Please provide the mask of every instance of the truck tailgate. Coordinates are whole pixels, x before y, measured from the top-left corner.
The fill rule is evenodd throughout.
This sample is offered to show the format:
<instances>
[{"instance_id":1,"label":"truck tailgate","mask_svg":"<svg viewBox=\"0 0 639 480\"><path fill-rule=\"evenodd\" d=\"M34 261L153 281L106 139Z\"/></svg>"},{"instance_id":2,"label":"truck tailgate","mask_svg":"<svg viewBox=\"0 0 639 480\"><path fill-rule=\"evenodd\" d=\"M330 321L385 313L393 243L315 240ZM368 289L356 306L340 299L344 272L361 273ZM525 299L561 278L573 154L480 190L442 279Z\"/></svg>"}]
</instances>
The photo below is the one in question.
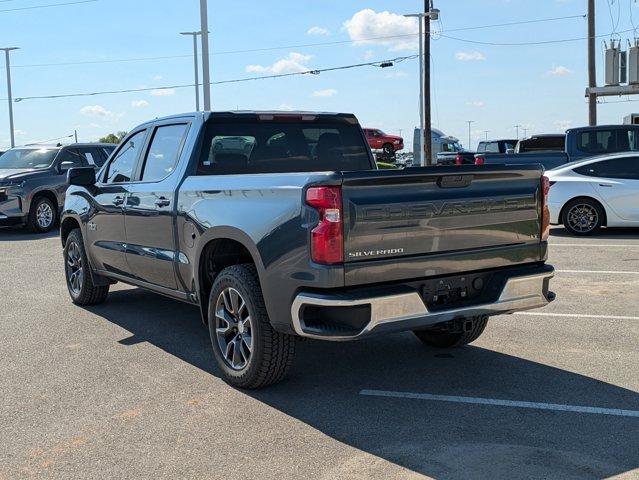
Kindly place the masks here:
<instances>
[{"instance_id":1,"label":"truck tailgate","mask_svg":"<svg viewBox=\"0 0 639 480\"><path fill-rule=\"evenodd\" d=\"M344 242L347 284L358 283L354 277L349 281L348 268L361 263L370 266L386 264L398 267L413 259L458 259L456 271L460 272L495 267L495 261L486 264L485 260L499 258L502 249L508 247L520 252L514 264L540 260L541 226L541 169L536 165L494 166L480 166L418 168L399 171L348 172L343 174ZM412 274L422 271L422 276L428 273L419 266Z\"/></svg>"}]
</instances>

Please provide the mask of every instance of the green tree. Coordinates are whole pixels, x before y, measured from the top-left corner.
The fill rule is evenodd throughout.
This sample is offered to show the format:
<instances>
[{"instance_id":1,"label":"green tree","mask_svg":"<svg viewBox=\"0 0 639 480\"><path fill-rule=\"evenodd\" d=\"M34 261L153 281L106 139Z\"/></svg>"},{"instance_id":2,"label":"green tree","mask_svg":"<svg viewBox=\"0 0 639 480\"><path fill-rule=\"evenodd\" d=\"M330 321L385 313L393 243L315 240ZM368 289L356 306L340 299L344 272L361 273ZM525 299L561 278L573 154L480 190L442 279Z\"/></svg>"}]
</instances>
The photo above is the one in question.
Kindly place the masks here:
<instances>
[{"instance_id":1,"label":"green tree","mask_svg":"<svg viewBox=\"0 0 639 480\"><path fill-rule=\"evenodd\" d=\"M126 136L127 132L125 131L120 131L116 133L111 133L99 139L100 144L101 143L108 143L119 144L124 137Z\"/></svg>"}]
</instances>

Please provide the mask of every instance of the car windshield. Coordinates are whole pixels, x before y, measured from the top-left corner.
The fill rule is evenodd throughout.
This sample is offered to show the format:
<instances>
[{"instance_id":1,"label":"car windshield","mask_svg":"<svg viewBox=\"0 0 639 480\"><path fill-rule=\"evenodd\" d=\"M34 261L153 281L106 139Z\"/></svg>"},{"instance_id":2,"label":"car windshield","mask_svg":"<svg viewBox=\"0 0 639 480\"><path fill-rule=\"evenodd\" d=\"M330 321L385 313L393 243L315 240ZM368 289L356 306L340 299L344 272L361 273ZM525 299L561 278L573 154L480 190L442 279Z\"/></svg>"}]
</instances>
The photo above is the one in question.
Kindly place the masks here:
<instances>
[{"instance_id":1,"label":"car windshield","mask_svg":"<svg viewBox=\"0 0 639 480\"><path fill-rule=\"evenodd\" d=\"M48 168L52 163L58 151L59 150L32 148L34 149L13 149L6 152L0 156L0 169L41 169Z\"/></svg>"}]
</instances>

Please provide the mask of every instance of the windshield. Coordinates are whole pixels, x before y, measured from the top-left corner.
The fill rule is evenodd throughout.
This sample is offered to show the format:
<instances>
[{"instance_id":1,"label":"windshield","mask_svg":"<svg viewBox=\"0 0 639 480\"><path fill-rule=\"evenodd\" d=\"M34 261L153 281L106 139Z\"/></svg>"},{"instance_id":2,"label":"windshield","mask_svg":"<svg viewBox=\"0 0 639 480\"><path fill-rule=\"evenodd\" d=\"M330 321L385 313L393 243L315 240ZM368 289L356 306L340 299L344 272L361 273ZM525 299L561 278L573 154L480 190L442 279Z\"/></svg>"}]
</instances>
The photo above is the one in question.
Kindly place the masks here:
<instances>
[{"instance_id":1,"label":"windshield","mask_svg":"<svg viewBox=\"0 0 639 480\"><path fill-rule=\"evenodd\" d=\"M41 169L48 168L52 163L58 151L59 150L41 149L37 149L14 149L6 152L0 156L0 169Z\"/></svg>"}]
</instances>

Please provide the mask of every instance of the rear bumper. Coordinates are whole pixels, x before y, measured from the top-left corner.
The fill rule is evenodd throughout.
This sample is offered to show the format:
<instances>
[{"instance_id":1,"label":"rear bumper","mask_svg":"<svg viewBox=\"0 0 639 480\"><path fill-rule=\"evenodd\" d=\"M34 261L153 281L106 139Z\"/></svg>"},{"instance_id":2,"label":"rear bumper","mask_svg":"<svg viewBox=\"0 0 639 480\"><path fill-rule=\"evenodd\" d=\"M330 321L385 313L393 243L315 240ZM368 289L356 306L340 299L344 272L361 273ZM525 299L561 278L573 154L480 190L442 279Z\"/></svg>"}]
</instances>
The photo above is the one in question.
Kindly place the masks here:
<instances>
[{"instance_id":1,"label":"rear bumper","mask_svg":"<svg viewBox=\"0 0 639 480\"><path fill-rule=\"evenodd\" d=\"M355 340L376 333L414 330L449 321L481 315L491 316L544 307L554 299L554 294L549 291L549 281L554 275L554 269L550 266L544 265L535 271L509 277L506 281L496 300L487 303L446 310L429 311L419 292L409 287L400 286L389 288L389 293L370 296L361 293L324 294L300 292L295 299L291 311L294 330L299 336L332 341L342 341ZM345 315L363 316L367 321L356 331L346 329L348 333L327 331L306 325L304 318L305 310L309 308L314 309L332 309Z\"/></svg>"}]
</instances>

